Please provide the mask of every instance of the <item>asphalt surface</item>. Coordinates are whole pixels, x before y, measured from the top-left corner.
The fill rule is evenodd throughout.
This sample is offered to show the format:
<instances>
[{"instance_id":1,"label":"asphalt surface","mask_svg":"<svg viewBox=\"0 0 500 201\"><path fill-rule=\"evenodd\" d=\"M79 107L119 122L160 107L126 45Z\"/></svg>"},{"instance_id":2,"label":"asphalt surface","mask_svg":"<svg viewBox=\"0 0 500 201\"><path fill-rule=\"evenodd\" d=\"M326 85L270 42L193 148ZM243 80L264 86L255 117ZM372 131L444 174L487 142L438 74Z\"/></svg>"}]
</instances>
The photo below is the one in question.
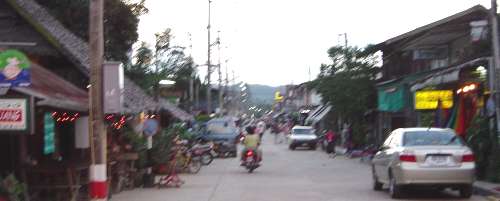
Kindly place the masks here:
<instances>
[{"instance_id":1,"label":"asphalt surface","mask_svg":"<svg viewBox=\"0 0 500 201\"><path fill-rule=\"evenodd\" d=\"M120 193L113 196L112 200L121 201L140 201L144 200L153 201L366 201L374 201L391 200L386 190L378 192L371 189L371 175L369 166L359 162L359 159L348 159L341 156L330 158L319 149L315 151L300 149L293 151L288 150L286 144L275 145L268 134L264 139L262 148L264 155L263 166L255 170L255 172L250 174L242 167L240 167L238 159L232 158L215 160L211 165L205 166L197 175L183 174L179 176L186 182L181 188L163 188L137 189ZM424 190L411 190L404 200L424 200L428 201L439 200L460 200L457 193L449 191L439 192ZM487 200L480 196L473 196L470 200Z\"/></svg>"}]
</instances>

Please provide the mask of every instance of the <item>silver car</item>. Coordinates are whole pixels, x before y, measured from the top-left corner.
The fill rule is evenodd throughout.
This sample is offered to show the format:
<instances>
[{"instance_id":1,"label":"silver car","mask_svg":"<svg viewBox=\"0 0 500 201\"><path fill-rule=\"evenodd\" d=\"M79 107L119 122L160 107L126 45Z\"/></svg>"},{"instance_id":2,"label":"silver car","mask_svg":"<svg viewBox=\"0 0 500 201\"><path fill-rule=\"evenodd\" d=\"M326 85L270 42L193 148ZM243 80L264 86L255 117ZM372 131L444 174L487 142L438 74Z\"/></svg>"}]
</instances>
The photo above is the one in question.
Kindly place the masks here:
<instances>
[{"instance_id":1,"label":"silver car","mask_svg":"<svg viewBox=\"0 0 500 201\"><path fill-rule=\"evenodd\" d=\"M373 186L374 190L381 190L384 184L389 185L389 192L392 198L397 198L401 197L403 188L414 186L424 186L435 187L440 189L451 188L459 191L462 198L469 198L472 193L472 185L474 181L474 174L475 166L473 153L464 143L460 137L451 129L431 128L401 128L393 131L386 140L374 157L372 161Z\"/></svg>"},{"instance_id":2,"label":"silver car","mask_svg":"<svg viewBox=\"0 0 500 201\"><path fill-rule=\"evenodd\" d=\"M291 133L289 137L289 149L291 150L295 150L297 146L298 147L304 146L308 147L313 150L315 150L317 146L317 137L315 133L315 129L309 126L294 126L291 131Z\"/></svg>"}]
</instances>

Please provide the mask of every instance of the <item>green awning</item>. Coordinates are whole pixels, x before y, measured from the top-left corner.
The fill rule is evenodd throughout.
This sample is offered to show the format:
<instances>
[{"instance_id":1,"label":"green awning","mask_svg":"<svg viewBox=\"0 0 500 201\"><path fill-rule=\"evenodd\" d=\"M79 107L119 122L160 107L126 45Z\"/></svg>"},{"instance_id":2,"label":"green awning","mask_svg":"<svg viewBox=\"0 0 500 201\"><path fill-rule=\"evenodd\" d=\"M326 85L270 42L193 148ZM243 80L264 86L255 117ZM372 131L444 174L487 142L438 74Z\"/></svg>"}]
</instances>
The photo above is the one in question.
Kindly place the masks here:
<instances>
[{"instance_id":1,"label":"green awning","mask_svg":"<svg viewBox=\"0 0 500 201\"><path fill-rule=\"evenodd\" d=\"M414 81L417 79L429 74L429 72L425 72L421 73L418 73L394 80L381 83L377 84L378 106L378 111L391 112L397 112L402 111L406 107L410 105L411 97L412 97L409 91L409 83Z\"/></svg>"},{"instance_id":2,"label":"green awning","mask_svg":"<svg viewBox=\"0 0 500 201\"><path fill-rule=\"evenodd\" d=\"M406 107L407 105L407 90L406 90L404 85L399 84L394 86L389 86L381 88L378 89L378 110L381 111L392 112L396 112L400 111Z\"/></svg>"}]
</instances>

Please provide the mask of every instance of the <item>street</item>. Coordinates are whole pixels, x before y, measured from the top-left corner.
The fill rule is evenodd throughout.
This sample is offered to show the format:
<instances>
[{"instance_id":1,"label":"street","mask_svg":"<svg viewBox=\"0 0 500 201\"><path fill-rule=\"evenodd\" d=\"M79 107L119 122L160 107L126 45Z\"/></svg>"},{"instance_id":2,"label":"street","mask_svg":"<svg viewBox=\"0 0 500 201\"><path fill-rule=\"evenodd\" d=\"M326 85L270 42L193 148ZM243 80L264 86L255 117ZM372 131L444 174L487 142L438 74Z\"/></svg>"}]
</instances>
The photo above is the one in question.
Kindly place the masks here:
<instances>
[{"instance_id":1,"label":"street","mask_svg":"<svg viewBox=\"0 0 500 201\"><path fill-rule=\"evenodd\" d=\"M149 189L137 189L115 195L111 200L122 201L137 201L141 200L156 201L163 201L167 200L176 201L301 201L305 200L316 201L331 201L336 200L340 201L383 200L391 200L386 191L376 192L371 189L371 175L369 166L360 162L356 159L348 159L341 156L332 159L321 151L312 151L299 149L295 151L290 151L285 144L275 145L268 134L264 141L262 147L264 154L264 165L251 174L247 173L244 168L239 166L239 161L233 158L216 160L209 166L204 167L197 175L182 174L181 178L187 182L181 188ZM459 200L456 194L447 192L440 193L429 191L410 191L405 200ZM480 196L473 196L470 200L486 200Z\"/></svg>"}]
</instances>

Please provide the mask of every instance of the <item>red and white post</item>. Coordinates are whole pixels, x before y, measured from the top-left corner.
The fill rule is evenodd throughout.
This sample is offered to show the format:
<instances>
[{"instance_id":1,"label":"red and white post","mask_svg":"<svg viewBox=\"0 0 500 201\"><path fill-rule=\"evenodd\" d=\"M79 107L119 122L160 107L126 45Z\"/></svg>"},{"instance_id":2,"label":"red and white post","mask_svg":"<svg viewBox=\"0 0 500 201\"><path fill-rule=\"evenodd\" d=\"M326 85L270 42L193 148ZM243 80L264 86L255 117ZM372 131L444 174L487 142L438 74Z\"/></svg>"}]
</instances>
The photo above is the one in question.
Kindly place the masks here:
<instances>
[{"instance_id":1,"label":"red and white post","mask_svg":"<svg viewBox=\"0 0 500 201\"><path fill-rule=\"evenodd\" d=\"M91 200L107 200L108 187L107 184L107 176L106 165L104 164L94 164L90 166L90 178L89 191Z\"/></svg>"}]
</instances>

